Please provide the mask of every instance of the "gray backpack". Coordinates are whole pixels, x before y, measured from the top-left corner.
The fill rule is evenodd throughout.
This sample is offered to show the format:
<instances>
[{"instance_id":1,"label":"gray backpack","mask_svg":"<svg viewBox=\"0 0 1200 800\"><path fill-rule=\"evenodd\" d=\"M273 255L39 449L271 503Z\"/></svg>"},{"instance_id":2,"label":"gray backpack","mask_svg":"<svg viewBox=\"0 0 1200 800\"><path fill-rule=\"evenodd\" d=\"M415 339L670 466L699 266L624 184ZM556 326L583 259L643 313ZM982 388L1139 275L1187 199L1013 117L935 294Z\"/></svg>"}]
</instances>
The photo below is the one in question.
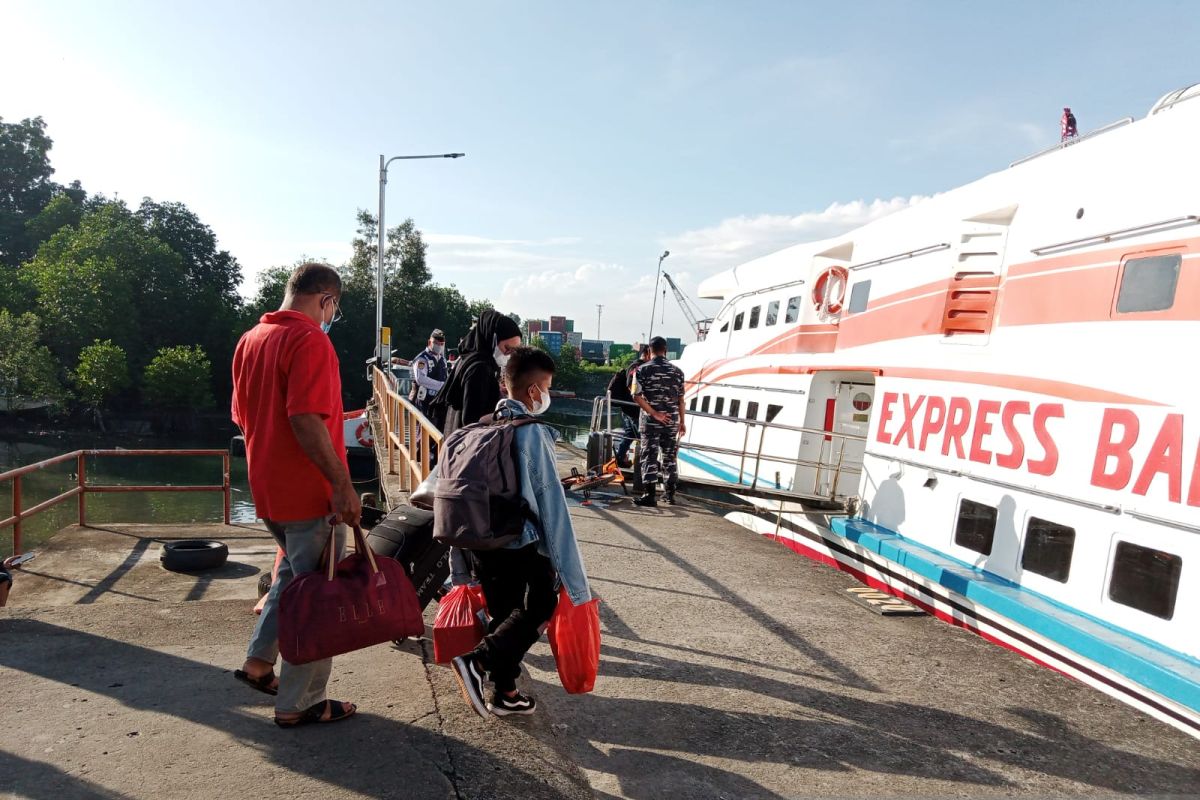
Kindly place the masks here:
<instances>
[{"instance_id":1,"label":"gray backpack","mask_svg":"<svg viewBox=\"0 0 1200 800\"><path fill-rule=\"evenodd\" d=\"M520 483L515 451L515 434L519 426L539 422L533 416L499 417L491 422L474 423L455 430L441 445L433 504L434 518L434 539L448 545L465 549L488 550L501 548L519 536L530 513L520 494Z\"/></svg>"}]
</instances>

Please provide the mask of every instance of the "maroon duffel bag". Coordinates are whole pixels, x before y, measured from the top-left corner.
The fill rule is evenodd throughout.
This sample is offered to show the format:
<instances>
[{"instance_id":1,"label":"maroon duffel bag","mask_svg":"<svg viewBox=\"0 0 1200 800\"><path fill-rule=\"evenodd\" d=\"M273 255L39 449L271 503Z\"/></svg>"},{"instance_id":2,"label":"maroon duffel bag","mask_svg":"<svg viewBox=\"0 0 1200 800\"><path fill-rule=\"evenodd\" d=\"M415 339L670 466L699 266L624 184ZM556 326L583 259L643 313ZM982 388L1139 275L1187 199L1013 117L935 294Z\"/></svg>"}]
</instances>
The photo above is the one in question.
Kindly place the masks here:
<instances>
[{"instance_id":1,"label":"maroon duffel bag","mask_svg":"<svg viewBox=\"0 0 1200 800\"><path fill-rule=\"evenodd\" d=\"M295 577L281 594L279 610L279 647L281 656L291 664L302 664L331 657L385 642L422 635L424 631L422 612L415 590L402 565L390 558L378 558L366 545L361 528L354 526L355 552L334 565L334 547L327 548L325 570Z\"/></svg>"}]
</instances>

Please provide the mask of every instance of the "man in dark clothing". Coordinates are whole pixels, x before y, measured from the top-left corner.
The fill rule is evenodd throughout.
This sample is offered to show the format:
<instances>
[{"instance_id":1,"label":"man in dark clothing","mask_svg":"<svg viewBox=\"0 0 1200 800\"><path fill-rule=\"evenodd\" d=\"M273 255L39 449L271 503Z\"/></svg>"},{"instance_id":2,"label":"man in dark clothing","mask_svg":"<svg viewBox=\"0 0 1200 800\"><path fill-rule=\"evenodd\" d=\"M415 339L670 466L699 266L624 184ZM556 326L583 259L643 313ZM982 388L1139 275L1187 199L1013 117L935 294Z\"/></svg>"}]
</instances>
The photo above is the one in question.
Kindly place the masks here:
<instances>
[{"instance_id":1,"label":"man in dark clothing","mask_svg":"<svg viewBox=\"0 0 1200 800\"><path fill-rule=\"evenodd\" d=\"M629 387L633 379L633 374L639 366L649 360L650 354L648 345L641 345L637 359L626 368L615 373L608 386L608 390L612 401L619 409L622 415L624 434L617 445L616 456L619 466L629 467L628 453L633 443L638 437L638 427L640 419L640 410L634 401Z\"/></svg>"},{"instance_id":2,"label":"man in dark clothing","mask_svg":"<svg viewBox=\"0 0 1200 800\"><path fill-rule=\"evenodd\" d=\"M656 507L656 485L661 479L664 484L666 501L674 505L677 480L677 438L686 432L684 396L684 376L682 371L666 359L667 343L663 337L656 337L649 342L653 358L636 369L632 391L635 401L642 410L640 425L640 454L643 484L646 492L634 501L638 506ZM660 452L662 463L660 469L659 460Z\"/></svg>"},{"instance_id":3,"label":"man in dark clothing","mask_svg":"<svg viewBox=\"0 0 1200 800\"><path fill-rule=\"evenodd\" d=\"M436 420L430 415L432 403L448 378L448 366L444 356L445 348L445 335L441 329L433 329L426 348L411 361L413 383L410 398L422 413L436 424Z\"/></svg>"}]
</instances>

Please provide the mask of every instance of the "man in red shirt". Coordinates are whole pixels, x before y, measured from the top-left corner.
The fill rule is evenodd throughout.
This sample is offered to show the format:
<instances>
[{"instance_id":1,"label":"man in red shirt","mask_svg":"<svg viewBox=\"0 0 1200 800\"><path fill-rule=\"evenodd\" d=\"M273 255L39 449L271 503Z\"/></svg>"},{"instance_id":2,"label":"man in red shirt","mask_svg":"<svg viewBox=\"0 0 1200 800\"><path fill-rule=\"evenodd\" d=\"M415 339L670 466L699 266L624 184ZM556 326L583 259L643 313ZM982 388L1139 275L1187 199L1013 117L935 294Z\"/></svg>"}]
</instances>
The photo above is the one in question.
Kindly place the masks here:
<instances>
[{"instance_id":1,"label":"man in red shirt","mask_svg":"<svg viewBox=\"0 0 1200 800\"><path fill-rule=\"evenodd\" d=\"M334 546L337 559L342 557L347 525L357 524L361 510L346 464L338 358L326 334L340 315L341 278L326 264L305 263L292 272L280 311L264 314L257 325L241 337L234 355L232 417L244 433L249 481L256 510L285 554L257 623L244 665L234 676L258 690L276 696L275 722L282 727L344 719L357 710L353 703L326 700L325 692L331 669L331 658L296 666L283 660L278 679L272 670L278 654L278 599L293 576L318 570L325 546Z\"/></svg>"}]
</instances>

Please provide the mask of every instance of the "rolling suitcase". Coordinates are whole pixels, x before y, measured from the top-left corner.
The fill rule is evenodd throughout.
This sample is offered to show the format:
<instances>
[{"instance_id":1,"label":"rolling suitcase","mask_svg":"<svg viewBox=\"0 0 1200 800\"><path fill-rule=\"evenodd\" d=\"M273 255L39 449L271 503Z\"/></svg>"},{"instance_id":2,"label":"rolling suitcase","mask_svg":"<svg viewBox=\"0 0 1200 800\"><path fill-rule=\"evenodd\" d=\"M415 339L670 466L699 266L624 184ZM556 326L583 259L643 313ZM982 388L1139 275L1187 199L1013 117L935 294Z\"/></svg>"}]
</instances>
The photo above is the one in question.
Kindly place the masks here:
<instances>
[{"instance_id":1,"label":"rolling suitcase","mask_svg":"<svg viewBox=\"0 0 1200 800\"><path fill-rule=\"evenodd\" d=\"M401 563L410 577L422 609L426 607L443 585L450 572L449 547L433 539L433 512L402 504L393 510L372 527L366 538L367 545L376 554L392 558Z\"/></svg>"}]
</instances>

